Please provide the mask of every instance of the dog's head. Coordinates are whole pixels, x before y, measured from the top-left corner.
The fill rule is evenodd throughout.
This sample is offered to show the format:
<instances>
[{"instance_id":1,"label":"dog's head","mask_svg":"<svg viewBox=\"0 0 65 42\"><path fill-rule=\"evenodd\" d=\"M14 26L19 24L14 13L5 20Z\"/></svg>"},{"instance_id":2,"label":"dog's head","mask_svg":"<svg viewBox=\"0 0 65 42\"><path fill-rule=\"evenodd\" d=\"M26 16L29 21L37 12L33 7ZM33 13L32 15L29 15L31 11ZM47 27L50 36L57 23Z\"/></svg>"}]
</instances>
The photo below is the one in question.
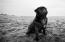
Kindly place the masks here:
<instances>
[{"instance_id":1,"label":"dog's head","mask_svg":"<svg viewBox=\"0 0 65 42\"><path fill-rule=\"evenodd\" d=\"M42 6L40 8L39 6L36 10L35 8L35 12L38 14L35 15L42 16L46 16L48 12L46 7Z\"/></svg>"}]
</instances>

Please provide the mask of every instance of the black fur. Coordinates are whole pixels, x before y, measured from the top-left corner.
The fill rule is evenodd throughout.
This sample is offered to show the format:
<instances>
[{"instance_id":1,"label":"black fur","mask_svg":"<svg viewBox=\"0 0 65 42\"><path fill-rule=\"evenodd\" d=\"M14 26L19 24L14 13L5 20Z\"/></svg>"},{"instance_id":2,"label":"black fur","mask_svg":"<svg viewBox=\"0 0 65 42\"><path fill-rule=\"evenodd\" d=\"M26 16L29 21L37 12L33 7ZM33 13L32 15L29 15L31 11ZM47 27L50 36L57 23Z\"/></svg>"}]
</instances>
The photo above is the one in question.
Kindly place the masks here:
<instances>
[{"instance_id":1,"label":"black fur","mask_svg":"<svg viewBox=\"0 0 65 42\"><path fill-rule=\"evenodd\" d=\"M48 13L46 8L44 7L38 7L36 10L35 8L36 16L32 23L29 25L28 30L26 34L30 36L30 34L36 33L34 34L36 34L36 38L34 39L39 40L38 35L39 33L43 33L42 34L46 35L46 31L45 33L47 22L47 16L46 18L47 13Z\"/></svg>"}]
</instances>

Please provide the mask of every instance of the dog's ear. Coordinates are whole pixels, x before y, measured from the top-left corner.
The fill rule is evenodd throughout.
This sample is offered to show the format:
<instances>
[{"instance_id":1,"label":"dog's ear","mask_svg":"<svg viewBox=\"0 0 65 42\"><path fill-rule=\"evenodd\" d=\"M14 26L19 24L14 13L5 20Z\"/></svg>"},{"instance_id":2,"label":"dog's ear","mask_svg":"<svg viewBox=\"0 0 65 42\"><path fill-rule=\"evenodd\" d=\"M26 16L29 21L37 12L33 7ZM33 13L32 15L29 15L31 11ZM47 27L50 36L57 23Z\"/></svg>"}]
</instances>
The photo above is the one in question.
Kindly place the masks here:
<instances>
[{"instance_id":1,"label":"dog's ear","mask_svg":"<svg viewBox=\"0 0 65 42\"><path fill-rule=\"evenodd\" d=\"M37 13L38 13L38 9L33 10Z\"/></svg>"},{"instance_id":2,"label":"dog's ear","mask_svg":"<svg viewBox=\"0 0 65 42\"><path fill-rule=\"evenodd\" d=\"M40 11L38 7L36 10L35 8L36 15L40 15L40 12L38 11Z\"/></svg>"}]
</instances>

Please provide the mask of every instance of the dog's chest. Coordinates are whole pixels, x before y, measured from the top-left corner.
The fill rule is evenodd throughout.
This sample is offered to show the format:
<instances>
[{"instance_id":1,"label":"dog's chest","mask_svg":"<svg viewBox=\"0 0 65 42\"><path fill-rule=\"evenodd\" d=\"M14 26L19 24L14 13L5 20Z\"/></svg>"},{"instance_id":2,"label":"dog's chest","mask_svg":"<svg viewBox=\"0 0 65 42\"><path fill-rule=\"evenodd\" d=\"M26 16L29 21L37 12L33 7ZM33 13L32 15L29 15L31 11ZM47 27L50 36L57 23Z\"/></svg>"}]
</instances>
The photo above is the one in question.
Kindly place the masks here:
<instances>
[{"instance_id":1,"label":"dog's chest","mask_svg":"<svg viewBox=\"0 0 65 42\"><path fill-rule=\"evenodd\" d=\"M44 24L45 24L47 20L48 19L44 19L41 21L43 25Z\"/></svg>"}]
</instances>

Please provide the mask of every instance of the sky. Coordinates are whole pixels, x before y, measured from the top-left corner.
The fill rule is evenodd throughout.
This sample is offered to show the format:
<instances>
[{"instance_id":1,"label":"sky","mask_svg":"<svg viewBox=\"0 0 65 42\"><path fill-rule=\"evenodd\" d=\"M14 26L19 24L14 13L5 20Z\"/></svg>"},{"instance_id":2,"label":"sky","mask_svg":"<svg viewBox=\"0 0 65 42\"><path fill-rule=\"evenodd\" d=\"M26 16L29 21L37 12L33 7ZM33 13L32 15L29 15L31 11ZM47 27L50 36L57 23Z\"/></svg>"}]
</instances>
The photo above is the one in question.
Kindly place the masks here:
<instances>
[{"instance_id":1,"label":"sky","mask_svg":"<svg viewBox=\"0 0 65 42\"><path fill-rule=\"evenodd\" d=\"M65 16L65 0L0 0L0 13L2 13L10 15L23 16L35 16L37 14L33 11L38 7L41 6L45 6L46 7L48 11L48 15L46 16Z\"/></svg>"}]
</instances>

